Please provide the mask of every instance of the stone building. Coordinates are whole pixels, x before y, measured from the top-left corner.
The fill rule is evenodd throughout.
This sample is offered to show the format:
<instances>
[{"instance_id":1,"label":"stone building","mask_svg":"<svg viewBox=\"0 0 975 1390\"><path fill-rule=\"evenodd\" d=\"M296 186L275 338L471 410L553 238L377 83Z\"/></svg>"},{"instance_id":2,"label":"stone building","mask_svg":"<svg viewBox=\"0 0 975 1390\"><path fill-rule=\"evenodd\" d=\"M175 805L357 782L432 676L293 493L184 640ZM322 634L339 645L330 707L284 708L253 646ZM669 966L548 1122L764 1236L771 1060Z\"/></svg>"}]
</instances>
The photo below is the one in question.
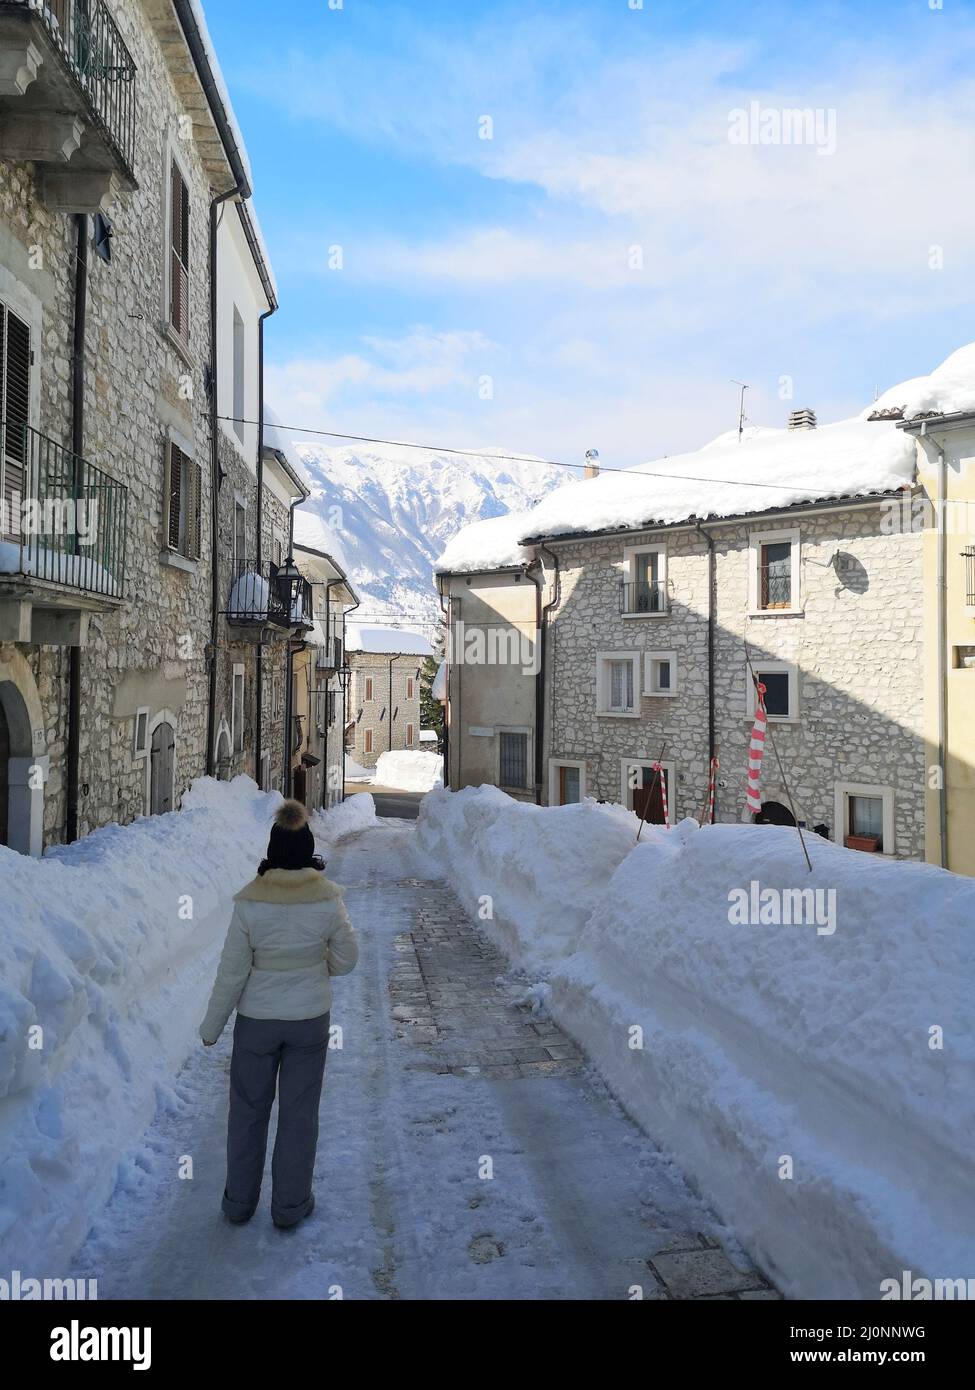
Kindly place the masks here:
<instances>
[{"instance_id":1,"label":"stone building","mask_svg":"<svg viewBox=\"0 0 975 1390\"><path fill-rule=\"evenodd\" d=\"M331 807L342 799L344 788L344 740L349 672L345 662L345 617L360 601L346 574L341 549L334 534L313 514L296 511L294 558L311 585L313 625L302 641L295 643L292 655L290 730L290 792L311 810Z\"/></svg>"},{"instance_id":2,"label":"stone building","mask_svg":"<svg viewBox=\"0 0 975 1390\"><path fill-rule=\"evenodd\" d=\"M707 817L711 760L715 757L715 819L746 820L744 792L757 680L764 685L771 734L762 769L762 820L799 822L840 842L907 858L924 857L926 760L924 741L922 549L921 534L888 526L889 513L915 496L915 450L891 444L892 426L862 420L800 432L764 431L737 451L727 446L664 462L651 478L592 477L551 493L527 517L476 524L454 541L438 567L450 617L448 776L452 787L490 781L512 790L502 770L528 771L519 793L550 805L592 798L623 803L651 821ZM516 658L499 663L471 653L470 626L493 625L510 633ZM532 617L527 595L538 585L537 661L526 667L524 633ZM544 689L544 700L532 700L532 685ZM519 567L530 590L514 583Z\"/></svg>"},{"instance_id":3,"label":"stone building","mask_svg":"<svg viewBox=\"0 0 975 1390\"><path fill-rule=\"evenodd\" d=\"M7 0L0 7L0 497L0 842L31 853L108 823L174 808L189 780L205 771L259 770L254 727L257 647L227 622L233 567L253 555L267 569L277 535L287 538L288 508L304 491L272 462L261 485L260 427L217 417L258 420L262 322L277 300L253 207L248 162L198 7L186 0ZM274 630L289 631L293 609L268 571ZM267 727L263 746L281 748L276 767L283 776L283 730ZM271 644L270 666L283 668L285 641ZM260 511L264 554L255 556Z\"/></svg>"},{"instance_id":4,"label":"stone building","mask_svg":"<svg viewBox=\"0 0 975 1390\"><path fill-rule=\"evenodd\" d=\"M430 642L418 632L350 624L347 629L347 658L349 669L348 704L345 727L347 753L362 767L373 768L380 754L392 750L420 750L420 673L424 658L433 654Z\"/></svg>"}]
</instances>

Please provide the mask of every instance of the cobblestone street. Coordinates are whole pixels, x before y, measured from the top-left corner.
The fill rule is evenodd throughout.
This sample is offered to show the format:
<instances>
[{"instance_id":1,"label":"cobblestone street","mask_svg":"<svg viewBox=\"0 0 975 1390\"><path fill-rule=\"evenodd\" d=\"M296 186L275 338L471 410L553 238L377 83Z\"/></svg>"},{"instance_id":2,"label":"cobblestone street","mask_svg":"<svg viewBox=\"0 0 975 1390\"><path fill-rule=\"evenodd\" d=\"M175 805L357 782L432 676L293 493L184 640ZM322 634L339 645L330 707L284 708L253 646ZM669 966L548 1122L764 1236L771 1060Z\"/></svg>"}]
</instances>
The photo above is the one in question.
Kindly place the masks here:
<instances>
[{"instance_id":1,"label":"cobblestone street","mask_svg":"<svg viewBox=\"0 0 975 1390\"><path fill-rule=\"evenodd\" d=\"M183 1298L578 1299L767 1299L779 1297L727 1240L729 1235L645 1135L625 1116L571 1039L527 1002L527 982L511 981L505 959L464 912L455 896L417 860L413 824L391 819L341 845L327 867L342 886L360 941L360 966L336 983L333 1021L343 1032L327 1066L313 1218L286 1238L272 1229L265 1209L245 1228L229 1227L220 1214L230 1033L205 1057L196 1053L179 1077L174 1103L160 1113L82 1253L75 1275L99 1279L99 1296ZM180 1182L174 1176L182 1155L194 1158L194 1182Z\"/></svg>"}]
</instances>

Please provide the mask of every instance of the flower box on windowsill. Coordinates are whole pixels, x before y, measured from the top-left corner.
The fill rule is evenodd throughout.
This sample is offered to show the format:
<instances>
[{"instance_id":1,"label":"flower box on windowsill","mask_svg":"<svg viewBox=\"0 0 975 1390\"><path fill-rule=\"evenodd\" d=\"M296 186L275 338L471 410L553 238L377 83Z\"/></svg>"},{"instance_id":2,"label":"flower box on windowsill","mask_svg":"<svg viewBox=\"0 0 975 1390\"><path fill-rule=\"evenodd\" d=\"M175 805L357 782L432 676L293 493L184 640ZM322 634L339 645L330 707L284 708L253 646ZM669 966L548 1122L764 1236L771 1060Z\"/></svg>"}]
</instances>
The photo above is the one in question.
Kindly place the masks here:
<instances>
[{"instance_id":1,"label":"flower box on windowsill","mask_svg":"<svg viewBox=\"0 0 975 1390\"><path fill-rule=\"evenodd\" d=\"M876 836L850 834L845 837L844 844L849 849L868 852L878 852L880 847L880 839Z\"/></svg>"}]
</instances>

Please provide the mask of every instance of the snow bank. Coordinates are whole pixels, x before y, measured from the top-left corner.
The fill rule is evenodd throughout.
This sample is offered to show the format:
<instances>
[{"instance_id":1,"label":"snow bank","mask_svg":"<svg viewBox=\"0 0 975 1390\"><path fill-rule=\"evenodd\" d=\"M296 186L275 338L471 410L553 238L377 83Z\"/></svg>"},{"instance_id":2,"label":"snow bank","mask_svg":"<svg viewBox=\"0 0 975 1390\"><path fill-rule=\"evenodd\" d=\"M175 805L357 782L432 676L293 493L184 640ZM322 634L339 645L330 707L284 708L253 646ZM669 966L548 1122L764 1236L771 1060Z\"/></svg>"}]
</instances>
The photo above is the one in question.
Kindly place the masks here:
<instances>
[{"instance_id":1,"label":"snow bank","mask_svg":"<svg viewBox=\"0 0 975 1390\"><path fill-rule=\"evenodd\" d=\"M442 782L443 770L443 756L424 751L396 750L379 755L375 771L375 781L377 785L413 792L427 792Z\"/></svg>"},{"instance_id":2,"label":"snow bank","mask_svg":"<svg viewBox=\"0 0 975 1390\"><path fill-rule=\"evenodd\" d=\"M372 782L374 778L374 769L365 768L346 754L345 763L345 782Z\"/></svg>"},{"instance_id":3,"label":"snow bank","mask_svg":"<svg viewBox=\"0 0 975 1390\"><path fill-rule=\"evenodd\" d=\"M669 832L650 828L636 845L629 812L592 804L559 808L522 807L492 787L431 794L420 809L420 844L446 868L469 909L491 894L495 929L515 961L548 981L551 1012L588 1051L626 1107L679 1162L785 1291L796 1297L878 1298L881 1280L911 1269L916 1277L970 1277L975 1273L975 1197L969 1175L975 1130L970 1099L975 1081L975 1032L970 1005L975 949L975 882L923 865L885 861L809 836L814 873L806 872L794 831L777 827L680 825ZM736 924L728 894L818 888L824 926ZM792 1177L779 1176L783 1155L792 1159Z\"/></svg>"},{"instance_id":4,"label":"snow bank","mask_svg":"<svg viewBox=\"0 0 975 1390\"><path fill-rule=\"evenodd\" d=\"M94 1214L112 1194L120 1156L150 1121L160 1098L194 1044L229 917L231 895L251 877L266 847L269 823L281 795L261 793L250 778L239 777L228 784L202 778L184 795L182 811L100 830L73 845L53 849L42 859L29 859L0 846L4 909L0 922L0 1260L0 1267L54 1277L79 1246Z\"/></svg>"},{"instance_id":5,"label":"snow bank","mask_svg":"<svg viewBox=\"0 0 975 1390\"><path fill-rule=\"evenodd\" d=\"M311 817L310 824L320 849L335 845L352 835L374 826L377 820L374 799L369 793L357 793L327 811L320 811Z\"/></svg>"},{"instance_id":6,"label":"snow bank","mask_svg":"<svg viewBox=\"0 0 975 1390\"><path fill-rule=\"evenodd\" d=\"M559 957L574 950L585 924L596 907L614 870L635 843L639 819L619 806L598 804L590 798L579 804L549 809L517 801L492 786L451 791L441 788L430 792L421 803L418 828L420 847L441 870L448 869L454 887L470 914L479 917L482 895L491 894L494 917L484 924L518 962L533 971L547 971Z\"/></svg>"}]
</instances>

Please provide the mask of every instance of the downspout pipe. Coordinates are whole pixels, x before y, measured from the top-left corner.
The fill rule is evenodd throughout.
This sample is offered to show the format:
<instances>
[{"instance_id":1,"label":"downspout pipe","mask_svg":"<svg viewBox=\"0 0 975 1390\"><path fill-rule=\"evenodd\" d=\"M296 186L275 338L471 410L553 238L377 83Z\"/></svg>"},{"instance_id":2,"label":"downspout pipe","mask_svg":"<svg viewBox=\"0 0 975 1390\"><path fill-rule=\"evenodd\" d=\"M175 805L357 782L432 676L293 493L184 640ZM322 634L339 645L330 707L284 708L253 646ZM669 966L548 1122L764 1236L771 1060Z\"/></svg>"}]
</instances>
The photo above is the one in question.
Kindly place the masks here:
<instances>
[{"instance_id":1,"label":"downspout pipe","mask_svg":"<svg viewBox=\"0 0 975 1390\"><path fill-rule=\"evenodd\" d=\"M351 670L348 664L347 639L346 627L348 615L360 606L361 600L357 598L355 602L347 609L343 609L342 620L342 649L344 666L347 673L345 680L339 679L342 687L342 716L341 737L342 759L342 781L341 802L345 801L346 771L346 732L348 709L348 693L351 682Z\"/></svg>"},{"instance_id":2,"label":"downspout pipe","mask_svg":"<svg viewBox=\"0 0 975 1390\"><path fill-rule=\"evenodd\" d=\"M549 557L552 567L552 597L541 607L541 582L537 586L537 617L538 669L536 676L536 736L535 761L536 801L541 805L543 780L544 760L545 706L545 688L547 657L547 626L548 616L559 600L559 568L557 556L544 545L539 545L540 553Z\"/></svg>"},{"instance_id":3,"label":"downspout pipe","mask_svg":"<svg viewBox=\"0 0 975 1390\"><path fill-rule=\"evenodd\" d=\"M709 759L708 772L709 778L716 752L715 713L715 615L716 593L716 556L713 536L698 523L696 528L708 546L708 635L707 639L708 657L708 753ZM717 815L717 785L715 791L715 819Z\"/></svg>"},{"instance_id":4,"label":"downspout pipe","mask_svg":"<svg viewBox=\"0 0 975 1390\"><path fill-rule=\"evenodd\" d=\"M942 868L949 869L947 768L948 728L947 664L947 463L944 446L937 443L928 432L927 422L923 422L920 431L922 438L929 439L938 451L938 463L936 611L937 638L938 728L938 766L940 770L938 798L940 863Z\"/></svg>"},{"instance_id":5,"label":"downspout pipe","mask_svg":"<svg viewBox=\"0 0 975 1390\"><path fill-rule=\"evenodd\" d=\"M256 516L256 572L262 576L263 550L263 460L265 408L264 401L265 322L277 309L277 303L272 303L271 307L259 316L258 325L258 430L256 467L257 485ZM258 648L255 678L255 699L256 709L255 732L255 781L261 786L261 768L263 749L262 729L263 717L263 661L264 643Z\"/></svg>"},{"instance_id":6,"label":"downspout pipe","mask_svg":"<svg viewBox=\"0 0 975 1390\"><path fill-rule=\"evenodd\" d=\"M447 699L444 703L442 718L443 782L445 787L450 787L450 745L449 740L450 718L450 663L449 659L452 642L449 610L444 601L443 586L443 576L437 575L437 590L445 625L444 659L445 665L445 684Z\"/></svg>"},{"instance_id":7,"label":"downspout pipe","mask_svg":"<svg viewBox=\"0 0 975 1390\"><path fill-rule=\"evenodd\" d=\"M210 400L211 508L211 628L209 662L207 737L206 770L209 777L215 774L215 742L218 672L219 608L220 581L219 560L219 497L220 479L218 413L218 293L217 279L218 263L217 246L218 212L222 204L235 197L246 196L244 182L211 199L209 214L209 260Z\"/></svg>"},{"instance_id":8,"label":"downspout pipe","mask_svg":"<svg viewBox=\"0 0 975 1390\"><path fill-rule=\"evenodd\" d=\"M77 461L84 453L85 351L88 287L88 214L75 214L76 260L74 286L74 311L71 376L73 470L73 492L76 497L78 492ZM71 645L68 655L68 720L66 750L66 815L65 838L68 844L78 839L79 812L81 691L81 645Z\"/></svg>"}]
</instances>

